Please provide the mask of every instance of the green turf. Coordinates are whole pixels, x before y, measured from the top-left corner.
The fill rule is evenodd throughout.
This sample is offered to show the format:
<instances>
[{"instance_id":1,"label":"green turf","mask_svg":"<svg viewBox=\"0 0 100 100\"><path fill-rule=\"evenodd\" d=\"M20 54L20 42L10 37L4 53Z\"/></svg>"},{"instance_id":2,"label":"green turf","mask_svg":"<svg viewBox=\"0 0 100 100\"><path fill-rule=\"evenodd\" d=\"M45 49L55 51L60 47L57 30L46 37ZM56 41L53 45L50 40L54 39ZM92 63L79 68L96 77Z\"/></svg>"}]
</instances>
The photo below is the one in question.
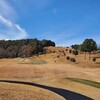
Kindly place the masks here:
<instances>
[{"instance_id":1,"label":"green turf","mask_svg":"<svg viewBox=\"0 0 100 100\"><path fill-rule=\"evenodd\" d=\"M88 85L98 88L100 88L100 83L98 82L96 82L88 80L76 78L66 78L72 81L77 82Z\"/></svg>"},{"instance_id":2,"label":"green turf","mask_svg":"<svg viewBox=\"0 0 100 100\"><path fill-rule=\"evenodd\" d=\"M32 64L46 64L47 62L43 60L33 60L29 63Z\"/></svg>"}]
</instances>

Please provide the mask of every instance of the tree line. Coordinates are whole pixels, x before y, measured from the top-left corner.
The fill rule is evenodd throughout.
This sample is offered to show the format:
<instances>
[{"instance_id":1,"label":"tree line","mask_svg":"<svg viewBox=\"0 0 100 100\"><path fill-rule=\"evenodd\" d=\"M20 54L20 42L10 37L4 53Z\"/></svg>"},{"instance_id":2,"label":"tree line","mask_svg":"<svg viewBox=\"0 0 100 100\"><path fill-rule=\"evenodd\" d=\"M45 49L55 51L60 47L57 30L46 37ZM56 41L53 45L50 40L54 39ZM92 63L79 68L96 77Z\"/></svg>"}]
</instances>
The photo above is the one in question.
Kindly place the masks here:
<instances>
[{"instance_id":1,"label":"tree line","mask_svg":"<svg viewBox=\"0 0 100 100\"><path fill-rule=\"evenodd\" d=\"M86 53L89 53L89 61L90 59L91 52L98 51L96 50L100 49L97 45L97 43L92 39L85 39L82 44L79 45L77 44L71 46L74 50L84 52L85 54L85 60L86 58Z\"/></svg>"},{"instance_id":2,"label":"tree line","mask_svg":"<svg viewBox=\"0 0 100 100\"><path fill-rule=\"evenodd\" d=\"M0 58L8 58L23 57L29 57L35 54L42 54L43 52L43 48L47 46L55 46L55 43L53 41L44 39L42 41L35 39L23 39L19 40L6 40L8 41L4 40L0 40Z\"/></svg>"}]
</instances>

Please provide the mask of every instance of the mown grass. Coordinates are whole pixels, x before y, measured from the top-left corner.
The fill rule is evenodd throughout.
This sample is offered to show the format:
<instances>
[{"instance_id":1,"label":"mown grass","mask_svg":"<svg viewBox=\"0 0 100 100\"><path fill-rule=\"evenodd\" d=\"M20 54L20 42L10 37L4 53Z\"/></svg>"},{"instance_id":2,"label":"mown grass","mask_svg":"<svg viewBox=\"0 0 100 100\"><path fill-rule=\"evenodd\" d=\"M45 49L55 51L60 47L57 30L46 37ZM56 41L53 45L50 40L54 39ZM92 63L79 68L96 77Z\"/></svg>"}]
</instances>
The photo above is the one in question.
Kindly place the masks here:
<instances>
[{"instance_id":1,"label":"mown grass","mask_svg":"<svg viewBox=\"0 0 100 100\"><path fill-rule=\"evenodd\" d=\"M29 63L32 64L46 64L47 62L43 60L33 60Z\"/></svg>"},{"instance_id":2,"label":"mown grass","mask_svg":"<svg viewBox=\"0 0 100 100\"><path fill-rule=\"evenodd\" d=\"M88 85L98 88L100 88L100 83L98 82L96 82L88 80L76 78L66 78L72 81L77 82Z\"/></svg>"}]
</instances>

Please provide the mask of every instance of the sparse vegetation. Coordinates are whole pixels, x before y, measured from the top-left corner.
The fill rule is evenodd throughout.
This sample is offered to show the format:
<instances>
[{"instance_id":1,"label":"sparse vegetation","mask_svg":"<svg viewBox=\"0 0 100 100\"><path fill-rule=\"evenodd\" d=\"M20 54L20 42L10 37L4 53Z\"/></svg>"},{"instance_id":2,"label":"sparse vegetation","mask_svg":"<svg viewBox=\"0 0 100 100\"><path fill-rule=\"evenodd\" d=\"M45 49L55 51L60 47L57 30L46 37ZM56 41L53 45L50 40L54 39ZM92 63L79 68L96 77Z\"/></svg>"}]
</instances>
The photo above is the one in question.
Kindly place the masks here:
<instances>
[{"instance_id":1,"label":"sparse vegetation","mask_svg":"<svg viewBox=\"0 0 100 100\"><path fill-rule=\"evenodd\" d=\"M65 50L68 51L68 49Z\"/></svg>"},{"instance_id":2,"label":"sparse vegetation","mask_svg":"<svg viewBox=\"0 0 100 100\"><path fill-rule=\"evenodd\" d=\"M72 50L69 50L69 53L72 53Z\"/></svg>"},{"instance_id":3,"label":"sparse vegetation","mask_svg":"<svg viewBox=\"0 0 100 100\"><path fill-rule=\"evenodd\" d=\"M57 59L58 58L61 56L57 55Z\"/></svg>"},{"instance_id":4,"label":"sparse vegetation","mask_svg":"<svg viewBox=\"0 0 100 100\"><path fill-rule=\"evenodd\" d=\"M72 62L76 62L75 58L70 58L68 59Z\"/></svg>"},{"instance_id":5,"label":"sparse vegetation","mask_svg":"<svg viewBox=\"0 0 100 100\"><path fill-rule=\"evenodd\" d=\"M81 46L77 44L70 46L75 50L77 51L81 49L80 48Z\"/></svg>"},{"instance_id":6,"label":"sparse vegetation","mask_svg":"<svg viewBox=\"0 0 100 100\"><path fill-rule=\"evenodd\" d=\"M93 60L94 63L96 60L96 58L94 56L92 60Z\"/></svg>"},{"instance_id":7,"label":"sparse vegetation","mask_svg":"<svg viewBox=\"0 0 100 100\"><path fill-rule=\"evenodd\" d=\"M65 58L68 60L71 58L68 56Z\"/></svg>"},{"instance_id":8,"label":"sparse vegetation","mask_svg":"<svg viewBox=\"0 0 100 100\"><path fill-rule=\"evenodd\" d=\"M56 53L56 51L53 51L51 52Z\"/></svg>"},{"instance_id":9,"label":"sparse vegetation","mask_svg":"<svg viewBox=\"0 0 100 100\"><path fill-rule=\"evenodd\" d=\"M76 55L78 55L78 51L77 50L73 50L73 54Z\"/></svg>"}]
</instances>

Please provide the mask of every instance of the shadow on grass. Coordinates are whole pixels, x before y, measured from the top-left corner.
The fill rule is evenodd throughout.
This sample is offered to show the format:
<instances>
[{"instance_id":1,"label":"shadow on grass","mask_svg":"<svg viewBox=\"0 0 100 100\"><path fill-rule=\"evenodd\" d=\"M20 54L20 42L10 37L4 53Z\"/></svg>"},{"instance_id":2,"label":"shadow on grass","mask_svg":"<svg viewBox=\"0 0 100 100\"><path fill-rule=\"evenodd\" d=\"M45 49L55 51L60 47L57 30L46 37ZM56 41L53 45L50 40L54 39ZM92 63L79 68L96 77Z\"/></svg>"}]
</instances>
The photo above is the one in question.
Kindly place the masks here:
<instances>
[{"instance_id":1,"label":"shadow on grass","mask_svg":"<svg viewBox=\"0 0 100 100\"><path fill-rule=\"evenodd\" d=\"M58 94L59 95L63 97L67 100L93 100L93 99L85 96L81 94L77 93L67 90L59 88L52 87L38 84L29 82L16 81L8 80L0 80L0 82L4 82L8 83L19 84L27 85L34 86L44 89L49 90L53 92Z\"/></svg>"}]
</instances>

